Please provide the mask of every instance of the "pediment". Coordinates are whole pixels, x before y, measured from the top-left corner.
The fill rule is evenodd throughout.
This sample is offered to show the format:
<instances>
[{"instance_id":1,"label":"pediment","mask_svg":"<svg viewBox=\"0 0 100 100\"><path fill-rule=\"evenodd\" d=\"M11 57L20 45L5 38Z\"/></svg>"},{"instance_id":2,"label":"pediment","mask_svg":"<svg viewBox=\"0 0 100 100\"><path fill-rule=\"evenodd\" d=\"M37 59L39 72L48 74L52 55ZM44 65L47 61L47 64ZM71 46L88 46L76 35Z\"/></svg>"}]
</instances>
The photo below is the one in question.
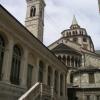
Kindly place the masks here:
<instances>
[{"instance_id":1,"label":"pediment","mask_svg":"<svg viewBox=\"0 0 100 100\"><path fill-rule=\"evenodd\" d=\"M62 43L58 45L54 48L52 50L53 53L68 53L81 54L79 52L72 48Z\"/></svg>"}]
</instances>

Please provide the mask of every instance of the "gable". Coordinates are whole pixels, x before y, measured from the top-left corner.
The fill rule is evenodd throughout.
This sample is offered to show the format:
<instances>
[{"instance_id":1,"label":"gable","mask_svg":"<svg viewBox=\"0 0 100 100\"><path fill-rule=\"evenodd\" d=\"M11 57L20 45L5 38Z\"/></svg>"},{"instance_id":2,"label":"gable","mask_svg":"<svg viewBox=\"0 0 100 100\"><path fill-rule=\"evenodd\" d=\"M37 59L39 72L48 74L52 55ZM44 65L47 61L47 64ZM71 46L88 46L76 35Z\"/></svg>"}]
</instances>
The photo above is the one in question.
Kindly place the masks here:
<instances>
[{"instance_id":1,"label":"gable","mask_svg":"<svg viewBox=\"0 0 100 100\"><path fill-rule=\"evenodd\" d=\"M50 51L54 52L52 53L72 53L80 55L80 53L74 49L62 43L58 45Z\"/></svg>"}]
</instances>

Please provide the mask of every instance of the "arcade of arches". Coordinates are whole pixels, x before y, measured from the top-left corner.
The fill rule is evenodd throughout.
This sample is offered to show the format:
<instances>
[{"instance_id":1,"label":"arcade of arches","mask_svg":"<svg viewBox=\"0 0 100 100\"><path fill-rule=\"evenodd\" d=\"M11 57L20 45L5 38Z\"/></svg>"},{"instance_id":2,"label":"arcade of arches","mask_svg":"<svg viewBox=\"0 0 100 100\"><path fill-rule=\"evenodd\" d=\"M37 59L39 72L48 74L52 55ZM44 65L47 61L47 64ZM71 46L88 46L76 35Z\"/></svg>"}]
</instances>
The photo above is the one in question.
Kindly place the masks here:
<instances>
[{"instance_id":1,"label":"arcade of arches","mask_svg":"<svg viewBox=\"0 0 100 100\"><path fill-rule=\"evenodd\" d=\"M77 56L67 55L58 55L58 57L57 55L58 59L65 63L68 67L70 67L77 68L81 66L81 58L82 60L81 56Z\"/></svg>"}]
</instances>

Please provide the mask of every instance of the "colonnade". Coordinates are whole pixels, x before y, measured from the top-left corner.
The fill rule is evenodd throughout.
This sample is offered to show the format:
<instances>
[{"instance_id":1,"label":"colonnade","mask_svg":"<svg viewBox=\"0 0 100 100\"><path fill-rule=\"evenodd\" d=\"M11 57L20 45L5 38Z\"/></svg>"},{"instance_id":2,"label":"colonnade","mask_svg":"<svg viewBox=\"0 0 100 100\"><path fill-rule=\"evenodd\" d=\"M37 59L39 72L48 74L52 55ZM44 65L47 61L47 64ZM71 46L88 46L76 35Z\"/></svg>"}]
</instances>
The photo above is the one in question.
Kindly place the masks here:
<instances>
[{"instance_id":1,"label":"colonnade","mask_svg":"<svg viewBox=\"0 0 100 100\"><path fill-rule=\"evenodd\" d=\"M43 72L42 70L43 74L42 72L43 76L42 74L43 77L41 77L41 73L39 77L41 78L38 78L42 80L42 84L43 83L49 86L50 87L54 88L54 90L56 94L56 95L61 96L65 96L66 94L66 86L65 88L66 84L66 73L64 73L60 71L57 69L55 69L52 65L52 67L47 65L46 63L46 66L43 67Z\"/></svg>"},{"instance_id":2,"label":"colonnade","mask_svg":"<svg viewBox=\"0 0 100 100\"><path fill-rule=\"evenodd\" d=\"M44 63L41 59L42 64L43 63L42 67L44 67L40 70L42 70L41 73L41 74L39 74L39 70L41 66L39 63L41 62L39 60L36 66L35 64L35 69L32 69L35 71L31 71L36 73L31 75L35 75L34 78L35 79L31 79L35 82L34 83L38 81L39 81L49 86L54 88L55 91L58 96L65 96L66 94L66 72L63 72L63 70L59 70L58 67L59 66L48 66L52 64L47 64L45 61ZM5 82L13 84L12 83L10 77L11 79L11 70L13 66L12 67L13 55L14 46L16 45L13 40L10 40L7 45L5 45L4 55L3 57L3 61L1 75L2 76L0 80ZM29 57L28 59L29 56L28 55L30 51L29 52L27 48L23 48L25 49L20 49L22 54L21 55L21 59L19 67L20 68L18 73L13 73L16 74L20 74L18 75L19 77L19 84L14 84L17 85L18 85L24 88L28 87L27 86L27 75L28 61ZM41 75L42 75L42 79L41 79ZM40 81L39 78L40 77L41 80ZM39 58L38 56L36 59Z\"/></svg>"},{"instance_id":3,"label":"colonnade","mask_svg":"<svg viewBox=\"0 0 100 100\"><path fill-rule=\"evenodd\" d=\"M70 55L57 55L58 59L65 63L66 65L70 67L77 68L81 66L81 57L74 56Z\"/></svg>"}]
</instances>

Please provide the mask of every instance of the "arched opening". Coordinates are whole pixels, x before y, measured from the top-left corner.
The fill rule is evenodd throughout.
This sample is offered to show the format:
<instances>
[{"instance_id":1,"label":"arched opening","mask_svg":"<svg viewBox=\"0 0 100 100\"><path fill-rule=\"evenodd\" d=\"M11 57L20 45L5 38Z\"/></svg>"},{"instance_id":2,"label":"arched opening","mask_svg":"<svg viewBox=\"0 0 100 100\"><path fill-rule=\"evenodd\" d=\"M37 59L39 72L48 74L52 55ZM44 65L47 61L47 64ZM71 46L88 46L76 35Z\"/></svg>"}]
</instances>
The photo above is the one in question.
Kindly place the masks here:
<instances>
[{"instance_id":1,"label":"arched opening","mask_svg":"<svg viewBox=\"0 0 100 100\"><path fill-rule=\"evenodd\" d=\"M39 70L38 81L41 83L43 83L43 76L44 64L41 60L39 63Z\"/></svg>"},{"instance_id":2,"label":"arched opening","mask_svg":"<svg viewBox=\"0 0 100 100\"><path fill-rule=\"evenodd\" d=\"M66 64L66 56L64 55L62 59L65 64Z\"/></svg>"},{"instance_id":3,"label":"arched opening","mask_svg":"<svg viewBox=\"0 0 100 100\"><path fill-rule=\"evenodd\" d=\"M5 43L4 39L0 36L0 81L2 78L2 71L3 61L5 48Z\"/></svg>"},{"instance_id":4,"label":"arched opening","mask_svg":"<svg viewBox=\"0 0 100 100\"><path fill-rule=\"evenodd\" d=\"M36 15L36 8L33 6L32 5L30 12L30 17L32 17Z\"/></svg>"},{"instance_id":5,"label":"arched opening","mask_svg":"<svg viewBox=\"0 0 100 100\"><path fill-rule=\"evenodd\" d=\"M51 86L52 84L52 70L50 66L48 68L48 81L47 82L48 86Z\"/></svg>"},{"instance_id":6,"label":"arched opening","mask_svg":"<svg viewBox=\"0 0 100 100\"><path fill-rule=\"evenodd\" d=\"M57 95L58 91L58 73L59 72L55 71L55 79L54 86L55 92Z\"/></svg>"},{"instance_id":7,"label":"arched opening","mask_svg":"<svg viewBox=\"0 0 100 100\"><path fill-rule=\"evenodd\" d=\"M74 57L71 58L71 64L73 68L74 66Z\"/></svg>"},{"instance_id":8,"label":"arched opening","mask_svg":"<svg viewBox=\"0 0 100 100\"><path fill-rule=\"evenodd\" d=\"M77 67L78 63L77 58L75 60L75 66L77 69L78 65Z\"/></svg>"},{"instance_id":9,"label":"arched opening","mask_svg":"<svg viewBox=\"0 0 100 100\"><path fill-rule=\"evenodd\" d=\"M67 60L67 65L70 66L70 57L68 55Z\"/></svg>"},{"instance_id":10,"label":"arched opening","mask_svg":"<svg viewBox=\"0 0 100 100\"><path fill-rule=\"evenodd\" d=\"M61 56L59 54L58 59L61 60Z\"/></svg>"},{"instance_id":11,"label":"arched opening","mask_svg":"<svg viewBox=\"0 0 100 100\"><path fill-rule=\"evenodd\" d=\"M78 63L78 67L81 67L81 60L79 59Z\"/></svg>"},{"instance_id":12,"label":"arched opening","mask_svg":"<svg viewBox=\"0 0 100 100\"><path fill-rule=\"evenodd\" d=\"M19 77L20 71L21 57L21 50L20 49L16 44L13 49L13 55L12 60L11 73L10 80L12 84L14 84L18 85L19 83Z\"/></svg>"}]
</instances>

